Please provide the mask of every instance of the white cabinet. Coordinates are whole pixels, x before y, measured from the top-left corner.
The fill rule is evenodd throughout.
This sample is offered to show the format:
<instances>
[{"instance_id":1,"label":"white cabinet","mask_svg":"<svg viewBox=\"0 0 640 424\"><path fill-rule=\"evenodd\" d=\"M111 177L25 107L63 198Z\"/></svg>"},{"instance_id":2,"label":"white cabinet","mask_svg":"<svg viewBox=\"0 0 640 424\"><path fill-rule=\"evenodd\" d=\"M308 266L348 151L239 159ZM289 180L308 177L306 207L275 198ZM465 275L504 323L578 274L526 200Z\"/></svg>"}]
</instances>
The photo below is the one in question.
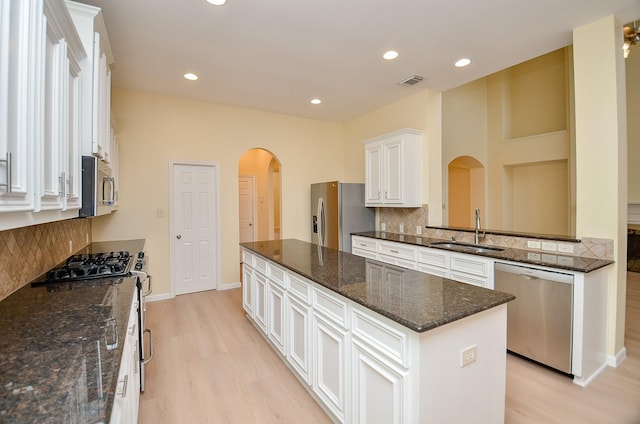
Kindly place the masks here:
<instances>
[{"instance_id":1,"label":"white cabinet","mask_svg":"<svg viewBox=\"0 0 640 424\"><path fill-rule=\"evenodd\" d=\"M396 243L394 242L379 241L378 244L379 260L388 263L404 267L410 269L416 269L416 254L417 248L409 244Z\"/></svg>"},{"instance_id":2,"label":"white cabinet","mask_svg":"<svg viewBox=\"0 0 640 424\"><path fill-rule=\"evenodd\" d=\"M253 306L254 302L253 291L253 276L254 272L253 267L253 255L249 253L245 250L243 253L242 282L243 294L243 307L248 316L253 316Z\"/></svg>"},{"instance_id":3,"label":"white cabinet","mask_svg":"<svg viewBox=\"0 0 640 424\"><path fill-rule=\"evenodd\" d=\"M87 106L82 111L82 150L84 155L94 155L109 163L111 159L111 123L110 112L111 90L111 72L110 67L114 60L111 50L108 36L100 8L70 1L66 2L87 54L87 58L83 65L85 72L82 79L84 102Z\"/></svg>"},{"instance_id":4,"label":"white cabinet","mask_svg":"<svg viewBox=\"0 0 640 424\"><path fill-rule=\"evenodd\" d=\"M417 250L417 270L422 272L447 278L449 277L449 262L450 256L448 252L442 250L419 247Z\"/></svg>"},{"instance_id":5,"label":"white cabinet","mask_svg":"<svg viewBox=\"0 0 640 424\"><path fill-rule=\"evenodd\" d=\"M351 422L349 418L350 407L348 391L350 376L347 372L348 354L348 349L350 338L347 327L349 311L348 304L336 296L318 287L313 288L313 315L312 326L313 348L313 390L340 422Z\"/></svg>"},{"instance_id":6,"label":"white cabinet","mask_svg":"<svg viewBox=\"0 0 640 424\"><path fill-rule=\"evenodd\" d=\"M122 359L119 371L116 390L111 414L110 423L134 423L138 421L139 398L140 388L140 359L138 349L139 344L138 315L137 311L138 303L134 294L132 306L130 312L126 335L123 348Z\"/></svg>"},{"instance_id":7,"label":"white cabinet","mask_svg":"<svg viewBox=\"0 0 640 424\"><path fill-rule=\"evenodd\" d=\"M394 207L420 207L422 203L422 147L422 132L410 129L406 129L365 141L365 205L369 207L381 206Z\"/></svg>"},{"instance_id":8,"label":"white cabinet","mask_svg":"<svg viewBox=\"0 0 640 424\"><path fill-rule=\"evenodd\" d=\"M307 384L311 384L310 365L310 307L291 294L286 296L287 330L287 340L286 349L288 362L296 370L298 374Z\"/></svg>"},{"instance_id":9,"label":"white cabinet","mask_svg":"<svg viewBox=\"0 0 640 424\"><path fill-rule=\"evenodd\" d=\"M32 211L35 207L35 170L38 164L35 160L35 135L33 131L36 122L35 103L30 95L36 88L36 58L37 36L42 33L42 3L38 13L30 13L31 9L38 7L38 2L23 0L0 0L0 94L0 169L0 212Z\"/></svg>"},{"instance_id":10,"label":"white cabinet","mask_svg":"<svg viewBox=\"0 0 640 424\"><path fill-rule=\"evenodd\" d=\"M459 253L440 249L414 246L410 244L380 240L358 236L352 236L352 254L357 255L410 269L415 269L422 272L447 278L454 280L487 288L494 289L493 274L494 259L477 255ZM385 281L390 280L391 276L385 276Z\"/></svg>"},{"instance_id":11,"label":"white cabinet","mask_svg":"<svg viewBox=\"0 0 640 424\"><path fill-rule=\"evenodd\" d=\"M79 149L81 125L80 115L83 108L81 79L83 75L81 64L86 55L63 0L2 0L0 43L0 92L7 93L0 98L0 212L5 213L0 230L76 217L80 206L80 160Z\"/></svg>"},{"instance_id":12,"label":"white cabinet","mask_svg":"<svg viewBox=\"0 0 640 424\"><path fill-rule=\"evenodd\" d=\"M454 280L463 282L491 289L494 289L494 279L493 275L494 263L494 259L473 255L453 253L450 253L450 278Z\"/></svg>"},{"instance_id":13,"label":"white cabinet","mask_svg":"<svg viewBox=\"0 0 640 424\"><path fill-rule=\"evenodd\" d=\"M35 211L80 209L80 187L79 183L81 163L80 148L80 114L83 109L80 60L85 59L85 52L63 2L46 1L44 5L44 24L46 29L40 40L42 51L39 57L42 63L36 66L44 71L38 78L41 89L35 91L36 112L36 122L34 128L36 133L37 147L41 162L35 173L39 176Z\"/></svg>"},{"instance_id":14,"label":"white cabinet","mask_svg":"<svg viewBox=\"0 0 640 424\"><path fill-rule=\"evenodd\" d=\"M259 272L254 271L253 280L254 299L253 306L253 317L258 326L266 333L267 329L267 278Z\"/></svg>"},{"instance_id":15,"label":"white cabinet","mask_svg":"<svg viewBox=\"0 0 640 424\"><path fill-rule=\"evenodd\" d=\"M409 422L405 415L407 409L405 405L407 394L405 371L395 366L383 357L375 354L365 345L354 339L352 346L352 357L353 389L352 402L353 408L352 423L405 423Z\"/></svg>"}]
</instances>

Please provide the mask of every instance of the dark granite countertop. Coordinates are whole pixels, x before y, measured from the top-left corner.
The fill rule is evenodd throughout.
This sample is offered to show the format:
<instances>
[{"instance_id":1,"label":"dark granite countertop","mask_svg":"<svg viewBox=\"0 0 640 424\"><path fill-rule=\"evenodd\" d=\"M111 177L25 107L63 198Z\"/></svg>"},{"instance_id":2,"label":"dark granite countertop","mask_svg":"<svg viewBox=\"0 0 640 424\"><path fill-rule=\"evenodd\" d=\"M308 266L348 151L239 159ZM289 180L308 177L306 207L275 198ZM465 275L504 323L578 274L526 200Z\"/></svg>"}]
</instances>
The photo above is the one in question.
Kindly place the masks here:
<instances>
[{"instance_id":1,"label":"dark granite countertop","mask_svg":"<svg viewBox=\"0 0 640 424\"><path fill-rule=\"evenodd\" d=\"M281 240L241 243L241 246L319 284L395 321L417 332L423 332L494 307L514 299L513 295L483 288L387 264L347 253L297 240ZM392 275L393 281L388 277Z\"/></svg>"},{"instance_id":2,"label":"dark granite countertop","mask_svg":"<svg viewBox=\"0 0 640 424\"><path fill-rule=\"evenodd\" d=\"M444 246L430 244L435 242L450 241L434 238L399 234L395 233L374 231L370 232L365 232L353 233L353 235L409 244L425 247L481 256L489 257L494 259L503 260L567 270L587 273L614 263L610 260L556 254L551 252L531 251L500 246L505 250L497 251L492 251L486 250L479 253L472 253L449 248Z\"/></svg>"},{"instance_id":3,"label":"dark granite countertop","mask_svg":"<svg viewBox=\"0 0 640 424\"><path fill-rule=\"evenodd\" d=\"M38 285L27 284L0 302L0 423L54 423L71 422L88 423L109 422L117 381L131 304L136 288L136 278L120 277ZM144 239L120 242L95 243L76 253L101 252L128 250L132 255L144 247ZM115 334L119 335L115 344Z\"/></svg>"}]
</instances>

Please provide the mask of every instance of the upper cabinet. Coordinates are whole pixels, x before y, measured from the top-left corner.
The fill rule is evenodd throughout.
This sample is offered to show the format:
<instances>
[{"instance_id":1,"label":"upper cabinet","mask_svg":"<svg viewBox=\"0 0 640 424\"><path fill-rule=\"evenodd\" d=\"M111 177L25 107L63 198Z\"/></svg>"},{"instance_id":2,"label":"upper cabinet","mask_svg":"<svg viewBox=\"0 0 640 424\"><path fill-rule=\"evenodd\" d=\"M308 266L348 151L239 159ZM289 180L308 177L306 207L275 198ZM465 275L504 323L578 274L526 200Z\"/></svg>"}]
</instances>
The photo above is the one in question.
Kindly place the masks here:
<instances>
[{"instance_id":1,"label":"upper cabinet","mask_svg":"<svg viewBox=\"0 0 640 424\"><path fill-rule=\"evenodd\" d=\"M404 129L365 141L365 189L366 195L365 204L369 207L420 207L422 203L422 148L422 131L410 129Z\"/></svg>"},{"instance_id":2,"label":"upper cabinet","mask_svg":"<svg viewBox=\"0 0 640 424\"><path fill-rule=\"evenodd\" d=\"M75 217L80 204L80 114L83 107L81 78L84 73L81 66L86 54L63 0L0 0L0 210L3 214L0 230Z\"/></svg>"},{"instance_id":3,"label":"upper cabinet","mask_svg":"<svg viewBox=\"0 0 640 424\"><path fill-rule=\"evenodd\" d=\"M111 160L112 152L110 152L111 140L111 120L110 116L111 86L111 65L114 61L105 25L100 8L71 1L66 1L67 6L78 32L87 55L86 65L82 66L87 70L82 79L84 103L88 106L82 110L82 155L94 155L108 164Z\"/></svg>"}]
</instances>

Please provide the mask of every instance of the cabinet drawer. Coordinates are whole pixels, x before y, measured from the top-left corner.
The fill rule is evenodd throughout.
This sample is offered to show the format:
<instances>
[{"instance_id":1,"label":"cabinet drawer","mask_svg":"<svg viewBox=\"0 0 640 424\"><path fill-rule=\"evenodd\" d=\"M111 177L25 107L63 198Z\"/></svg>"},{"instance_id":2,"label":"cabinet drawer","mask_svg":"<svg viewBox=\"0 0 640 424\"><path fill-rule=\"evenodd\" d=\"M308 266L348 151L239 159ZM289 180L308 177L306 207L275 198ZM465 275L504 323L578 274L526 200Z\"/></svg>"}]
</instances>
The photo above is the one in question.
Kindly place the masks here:
<instances>
[{"instance_id":1,"label":"cabinet drawer","mask_svg":"<svg viewBox=\"0 0 640 424\"><path fill-rule=\"evenodd\" d=\"M405 367L408 367L408 346L409 342L406 334L395 329L372 315L372 313L362 311L353 307L352 310L352 334L360 339L379 352L395 362Z\"/></svg>"},{"instance_id":2,"label":"cabinet drawer","mask_svg":"<svg viewBox=\"0 0 640 424\"><path fill-rule=\"evenodd\" d=\"M307 282L297 276L290 273L286 273L287 288L288 292L303 301L307 304L310 304L311 296L311 285Z\"/></svg>"},{"instance_id":3,"label":"cabinet drawer","mask_svg":"<svg viewBox=\"0 0 640 424\"><path fill-rule=\"evenodd\" d=\"M352 236L352 250L357 249L361 250L365 250L375 252L377 251L377 241L374 239L364 237Z\"/></svg>"},{"instance_id":4,"label":"cabinet drawer","mask_svg":"<svg viewBox=\"0 0 640 424\"><path fill-rule=\"evenodd\" d=\"M243 251L243 264L247 265L251 267L254 267L254 260L255 256L247 250L245 248Z\"/></svg>"},{"instance_id":5,"label":"cabinet drawer","mask_svg":"<svg viewBox=\"0 0 640 424\"><path fill-rule=\"evenodd\" d=\"M285 282L284 278L285 273L283 269L272 264L269 264L269 277L270 281L271 281L283 289L285 288Z\"/></svg>"},{"instance_id":6,"label":"cabinet drawer","mask_svg":"<svg viewBox=\"0 0 640 424\"><path fill-rule=\"evenodd\" d=\"M449 270L445 268L442 268L429 265L421 263L417 263L417 270L421 272L442 277L449 278Z\"/></svg>"},{"instance_id":7,"label":"cabinet drawer","mask_svg":"<svg viewBox=\"0 0 640 424\"><path fill-rule=\"evenodd\" d=\"M493 262L468 255L451 254L450 261L450 267L452 276L454 272L460 272L486 278L489 276L489 269Z\"/></svg>"},{"instance_id":8,"label":"cabinet drawer","mask_svg":"<svg viewBox=\"0 0 640 424\"><path fill-rule=\"evenodd\" d=\"M381 242L379 245L379 253L387 255L392 256L399 259L403 259L412 261L416 261L416 248L411 246L394 243L389 243Z\"/></svg>"},{"instance_id":9,"label":"cabinet drawer","mask_svg":"<svg viewBox=\"0 0 640 424\"><path fill-rule=\"evenodd\" d=\"M355 255L371 259L377 259L377 254L375 251L371 251L362 249L356 247L352 247L352 254Z\"/></svg>"},{"instance_id":10,"label":"cabinet drawer","mask_svg":"<svg viewBox=\"0 0 640 424\"><path fill-rule=\"evenodd\" d=\"M434 249L422 248L417 250L417 258L418 262L424 264L428 265L432 267L436 267L448 269L449 267L449 254L440 250Z\"/></svg>"},{"instance_id":11,"label":"cabinet drawer","mask_svg":"<svg viewBox=\"0 0 640 424\"><path fill-rule=\"evenodd\" d=\"M255 269L260 272L264 275L266 276L267 274L267 261L260 257L256 256L255 255L254 262L254 269Z\"/></svg>"},{"instance_id":12,"label":"cabinet drawer","mask_svg":"<svg viewBox=\"0 0 640 424\"><path fill-rule=\"evenodd\" d=\"M324 316L330 319L343 328L346 329L348 325L348 307L347 303L339 298L339 296L314 287L313 292L313 308Z\"/></svg>"}]
</instances>

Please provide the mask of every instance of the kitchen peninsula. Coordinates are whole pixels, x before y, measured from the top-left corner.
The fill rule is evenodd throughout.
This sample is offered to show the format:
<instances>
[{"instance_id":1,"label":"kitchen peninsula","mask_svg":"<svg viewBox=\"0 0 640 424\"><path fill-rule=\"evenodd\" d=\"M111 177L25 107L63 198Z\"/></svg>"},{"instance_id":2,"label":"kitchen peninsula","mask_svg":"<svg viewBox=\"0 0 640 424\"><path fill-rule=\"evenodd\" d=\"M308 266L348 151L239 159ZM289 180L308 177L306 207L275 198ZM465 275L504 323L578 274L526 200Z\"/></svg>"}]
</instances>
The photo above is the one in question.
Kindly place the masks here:
<instances>
[{"instance_id":1,"label":"kitchen peninsula","mask_svg":"<svg viewBox=\"0 0 640 424\"><path fill-rule=\"evenodd\" d=\"M277 240L243 243L243 304L248 316L318 402L335 422L399 423L404 422L504 422L506 356L506 305L514 296L395 266L296 240Z\"/></svg>"}]
</instances>

